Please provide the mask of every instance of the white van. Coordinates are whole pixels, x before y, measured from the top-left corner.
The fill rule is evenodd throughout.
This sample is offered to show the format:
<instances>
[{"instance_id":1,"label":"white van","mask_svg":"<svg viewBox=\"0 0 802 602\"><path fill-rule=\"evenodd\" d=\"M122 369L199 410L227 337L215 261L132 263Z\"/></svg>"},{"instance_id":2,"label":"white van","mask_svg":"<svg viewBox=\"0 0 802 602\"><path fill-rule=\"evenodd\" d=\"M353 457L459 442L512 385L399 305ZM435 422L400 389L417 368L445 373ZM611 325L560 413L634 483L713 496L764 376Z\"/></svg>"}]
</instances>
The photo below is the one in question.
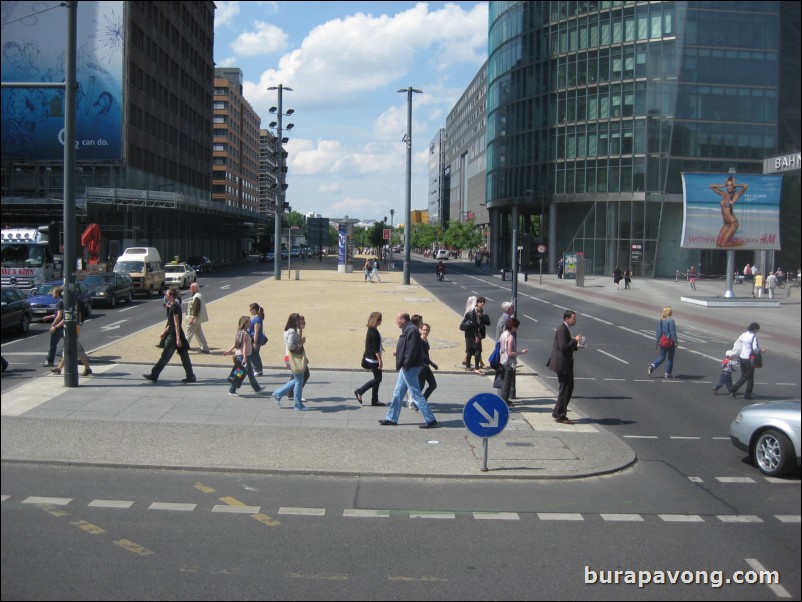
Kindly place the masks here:
<instances>
[{"instance_id":1,"label":"white van","mask_svg":"<svg viewBox=\"0 0 802 602\"><path fill-rule=\"evenodd\" d=\"M156 290L160 296L164 294L165 286L165 273L159 251L152 247L132 247L126 249L118 259L114 267L114 271L129 274L131 278L133 293L144 293L152 298Z\"/></svg>"}]
</instances>

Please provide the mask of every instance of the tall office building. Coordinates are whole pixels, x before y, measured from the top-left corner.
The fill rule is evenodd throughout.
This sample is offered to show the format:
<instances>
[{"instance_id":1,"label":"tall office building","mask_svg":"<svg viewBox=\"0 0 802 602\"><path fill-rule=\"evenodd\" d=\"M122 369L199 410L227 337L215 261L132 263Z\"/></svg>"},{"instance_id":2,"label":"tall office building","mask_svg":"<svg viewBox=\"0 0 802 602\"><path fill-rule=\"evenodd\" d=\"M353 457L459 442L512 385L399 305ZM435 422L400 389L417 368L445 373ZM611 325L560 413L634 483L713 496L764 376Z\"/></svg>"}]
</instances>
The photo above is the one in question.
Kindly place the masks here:
<instances>
[{"instance_id":1,"label":"tall office building","mask_svg":"<svg viewBox=\"0 0 802 602\"><path fill-rule=\"evenodd\" d=\"M213 111L213 178L212 201L252 212L260 212L260 118L250 104L243 96L243 73L238 67L215 68Z\"/></svg>"},{"instance_id":2,"label":"tall office building","mask_svg":"<svg viewBox=\"0 0 802 602\"><path fill-rule=\"evenodd\" d=\"M487 233L488 215L485 199L486 193L486 120L487 64L485 63L479 70L465 91L447 116L446 127L444 158L446 169L449 175L449 214L451 219L465 222L471 220L482 233Z\"/></svg>"},{"instance_id":3,"label":"tall office building","mask_svg":"<svg viewBox=\"0 0 802 602\"><path fill-rule=\"evenodd\" d=\"M102 229L101 258L113 261L123 247L138 245L157 246L164 258L205 254L217 262L233 260L246 250L258 197L257 177L243 191L243 207L212 202L212 123L215 74L213 58L215 5L211 1L187 2L111 1L77 2L76 204L78 228L97 222ZM63 162L64 90L28 87L2 89L2 221L8 225L37 225L60 220L63 213ZM63 81L66 46L66 7L24 1L3 4L2 82L32 83ZM246 169L257 173L258 152ZM258 122L253 136L258 146Z\"/></svg>"},{"instance_id":4,"label":"tall office building","mask_svg":"<svg viewBox=\"0 0 802 602\"><path fill-rule=\"evenodd\" d=\"M586 273L609 274L615 265L630 266L638 276L667 276L701 263L704 272L724 273L725 252L682 249L682 172L762 173L762 158L799 148L800 5L789 2L554 2L490 2L489 27L487 153L487 203L491 213L491 256L508 262L512 215L519 214L522 234L535 232L536 217L544 218L549 267L553 268L562 251L584 252ZM782 199L783 223L795 210L796 246L799 220L798 193L793 207L785 190Z\"/></svg>"},{"instance_id":5,"label":"tall office building","mask_svg":"<svg viewBox=\"0 0 802 602\"><path fill-rule=\"evenodd\" d=\"M445 143L447 134L445 129L440 128L429 144L428 169L428 207L429 223L445 226L451 218L450 207L450 170L445 161Z\"/></svg>"}]
</instances>

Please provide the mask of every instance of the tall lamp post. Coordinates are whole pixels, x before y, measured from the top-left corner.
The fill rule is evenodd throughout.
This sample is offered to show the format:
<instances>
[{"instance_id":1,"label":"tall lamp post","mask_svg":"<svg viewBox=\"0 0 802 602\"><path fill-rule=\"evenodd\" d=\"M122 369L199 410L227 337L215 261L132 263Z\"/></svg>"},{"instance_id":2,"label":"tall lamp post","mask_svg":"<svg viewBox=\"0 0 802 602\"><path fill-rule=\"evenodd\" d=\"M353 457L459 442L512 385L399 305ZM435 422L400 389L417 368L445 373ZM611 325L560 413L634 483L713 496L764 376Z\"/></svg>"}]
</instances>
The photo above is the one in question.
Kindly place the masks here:
<instances>
[{"instance_id":1,"label":"tall lamp post","mask_svg":"<svg viewBox=\"0 0 802 602\"><path fill-rule=\"evenodd\" d=\"M393 247L392 236L394 229L393 223L394 221L394 209L390 209L391 222L390 235L389 243L390 257L390 269L394 269L393 254Z\"/></svg>"},{"instance_id":2,"label":"tall lamp post","mask_svg":"<svg viewBox=\"0 0 802 602\"><path fill-rule=\"evenodd\" d=\"M407 132L403 140L406 142L406 177L405 200L405 212L404 245L403 284L410 285L410 238L411 230L410 226L411 216L411 174L412 128L412 97L413 93L421 93L423 92L410 86L404 89L398 90L398 93L407 93Z\"/></svg>"},{"instance_id":3,"label":"tall lamp post","mask_svg":"<svg viewBox=\"0 0 802 602\"><path fill-rule=\"evenodd\" d=\"M295 111L291 109L286 113L283 112L283 91L291 91L293 89L280 84L276 86L271 86L267 90L277 90L278 102L276 107L271 107L269 112L277 114L277 122L271 122L270 127L276 127L277 137L277 181L275 211L274 238L274 280L281 280L280 262L281 254L281 217L284 211L284 203L286 186L285 181L285 153L283 145L286 141L282 136L282 117L291 115ZM291 130L294 125L289 123L286 129Z\"/></svg>"}]
</instances>

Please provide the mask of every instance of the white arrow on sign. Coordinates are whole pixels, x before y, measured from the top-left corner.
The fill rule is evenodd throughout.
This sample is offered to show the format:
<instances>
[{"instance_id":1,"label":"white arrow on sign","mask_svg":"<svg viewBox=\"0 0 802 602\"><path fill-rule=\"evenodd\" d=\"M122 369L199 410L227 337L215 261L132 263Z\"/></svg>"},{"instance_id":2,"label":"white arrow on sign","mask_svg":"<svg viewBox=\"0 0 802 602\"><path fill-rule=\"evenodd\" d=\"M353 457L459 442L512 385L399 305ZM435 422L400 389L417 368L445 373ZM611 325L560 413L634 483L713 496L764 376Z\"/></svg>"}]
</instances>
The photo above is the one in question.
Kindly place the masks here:
<instances>
[{"instance_id":1,"label":"white arrow on sign","mask_svg":"<svg viewBox=\"0 0 802 602\"><path fill-rule=\"evenodd\" d=\"M128 320L122 320L117 322L116 322L103 326L102 325L100 329L103 331L106 331L114 329L118 329L120 328L122 323L126 322Z\"/></svg>"},{"instance_id":2,"label":"white arrow on sign","mask_svg":"<svg viewBox=\"0 0 802 602\"><path fill-rule=\"evenodd\" d=\"M474 406L476 409L488 422L484 423L480 423L480 426L487 428L497 428L499 423L499 417L497 409L493 411L493 417L491 417L478 402L474 402Z\"/></svg>"}]
</instances>

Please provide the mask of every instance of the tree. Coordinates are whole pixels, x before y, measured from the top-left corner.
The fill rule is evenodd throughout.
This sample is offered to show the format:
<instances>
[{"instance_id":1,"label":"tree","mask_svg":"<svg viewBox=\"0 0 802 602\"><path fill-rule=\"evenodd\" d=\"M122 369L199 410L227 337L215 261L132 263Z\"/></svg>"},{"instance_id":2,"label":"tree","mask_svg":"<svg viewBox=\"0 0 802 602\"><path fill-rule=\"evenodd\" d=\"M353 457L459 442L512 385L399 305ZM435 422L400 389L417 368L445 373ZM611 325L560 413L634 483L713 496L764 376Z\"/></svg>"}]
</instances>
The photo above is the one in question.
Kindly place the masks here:
<instances>
[{"instance_id":1,"label":"tree","mask_svg":"<svg viewBox=\"0 0 802 602\"><path fill-rule=\"evenodd\" d=\"M443 242L445 246L457 249L464 249L477 247L482 244L481 234L477 231L474 223L474 219L464 222L453 220L449 222L448 227L443 236Z\"/></svg>"},{"instance_id":2,"label":"tree","mask_svg":"<svg viewBox=\"0 0 802 602\"><path fill-rule=\"evenodd\" d=\"M413 226L410 232L410 246L415 248L424 249L432 248L435 243L439 238L440 229L437 225L425 223Z\"/></svg>"}]
</instances>

